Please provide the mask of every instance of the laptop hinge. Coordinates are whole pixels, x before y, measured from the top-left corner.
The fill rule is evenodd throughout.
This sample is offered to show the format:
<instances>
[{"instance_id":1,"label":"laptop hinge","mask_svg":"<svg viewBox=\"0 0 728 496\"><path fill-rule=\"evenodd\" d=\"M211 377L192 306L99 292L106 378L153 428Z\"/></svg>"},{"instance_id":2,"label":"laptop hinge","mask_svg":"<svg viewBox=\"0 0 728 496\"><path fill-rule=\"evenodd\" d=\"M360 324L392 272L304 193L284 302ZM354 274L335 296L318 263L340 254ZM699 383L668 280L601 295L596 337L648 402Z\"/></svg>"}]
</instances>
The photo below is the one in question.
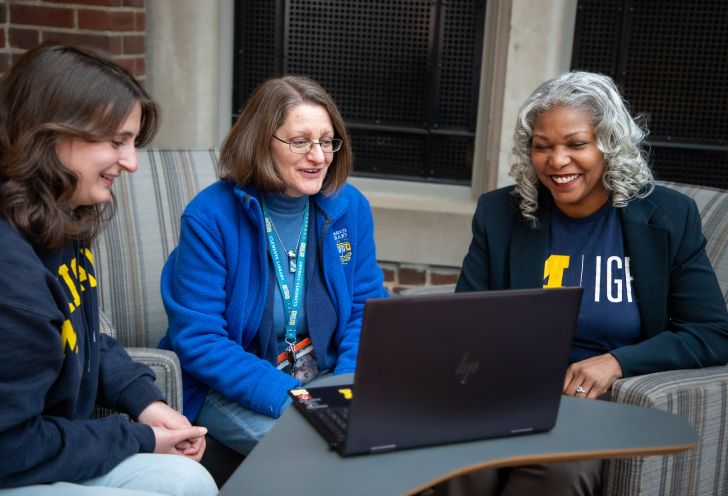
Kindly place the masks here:
<instances>
[{"instance_id":1,"label":"laptop hinge","mask_svg":"<svg viewBox=\"0 0 728 496\"><path fill-rule=\"evenodd\" d=\"M530 427L526 428L514 429L510 431L510 434L520 434L529 433L534 431L534 429L533 427Z\"/></svg>"},{"instance_id":2,"label":"laptop hinge","mask_svg":"<svg viewBox=\"0 0 728 496\"><path fill-rule=\"evenodd\" d=\"M389 444L385 445L377 446L370 447L370 453L378 453L392 451L396 449L396 444Z\"/></svg>"}]
</instances>

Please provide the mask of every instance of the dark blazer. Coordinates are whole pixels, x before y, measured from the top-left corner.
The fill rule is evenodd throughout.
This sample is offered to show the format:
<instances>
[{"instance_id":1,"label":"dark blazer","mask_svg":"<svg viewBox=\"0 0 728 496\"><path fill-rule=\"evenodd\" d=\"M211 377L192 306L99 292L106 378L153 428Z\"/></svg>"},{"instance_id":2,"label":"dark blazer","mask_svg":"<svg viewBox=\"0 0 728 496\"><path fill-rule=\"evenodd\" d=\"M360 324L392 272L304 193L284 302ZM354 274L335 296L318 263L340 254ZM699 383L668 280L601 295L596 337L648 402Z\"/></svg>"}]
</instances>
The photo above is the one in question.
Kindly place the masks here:
<instances>
[{"instance_id":1,"label":"dark blazer","mask_svg":"<svg viewBox=\"0 0 728 496\"><path fill-rule=\"evenodd\" d=\"M624 235L626 255L630 256L630 266L641 319L642 342L618 348L611 352L619 362L625 377L665 370L721 365L728 363L728 313L714 272L706 254L699 213L695 202L687 196L659 185L647 198L634 200L619 211ZM548 250L550 217L554 206L549 193L542 191L539 198L538 227L534 229L523 218L518 208L518 198L511 194L513 186L483 194L480 198L472 223L473 238L455 291L467 291L543 287L543 266Z\"/></svg>"}]
</instances>

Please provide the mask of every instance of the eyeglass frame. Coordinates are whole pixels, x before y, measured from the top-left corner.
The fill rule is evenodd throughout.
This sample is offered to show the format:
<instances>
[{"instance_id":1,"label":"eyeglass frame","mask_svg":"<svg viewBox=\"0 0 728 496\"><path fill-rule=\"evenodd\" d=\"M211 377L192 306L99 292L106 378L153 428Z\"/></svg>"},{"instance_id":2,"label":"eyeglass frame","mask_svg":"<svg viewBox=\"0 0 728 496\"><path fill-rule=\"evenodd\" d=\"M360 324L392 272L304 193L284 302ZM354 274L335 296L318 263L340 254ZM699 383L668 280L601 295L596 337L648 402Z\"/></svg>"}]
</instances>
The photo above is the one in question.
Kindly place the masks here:
<instances>
[{"instance_id":1,"label":"eyeglass frame","mask_svg":"<svg viewBox=\"0 0 728 496\"><path fill-rule=\"evenodd\" d=\"M329 154L335 153L340 150L343 144L343 140L339 138L325 138L330 139L332 144L336 149L329 151L324 150L320 140L318 141L313 141L306 138L296 138L298 139L305 140L309 145L307 151L302 151L294 150L292 146L293 141L286 141L281 139L274 135L270 135L275 139L283 143L288 144L289 149L292 153L301 154L306 154L310 153L313 149L313 145L318 144L321 148L322 153ZM338 147L335 146L338 144Z\"/></svg>"}]
</instances>

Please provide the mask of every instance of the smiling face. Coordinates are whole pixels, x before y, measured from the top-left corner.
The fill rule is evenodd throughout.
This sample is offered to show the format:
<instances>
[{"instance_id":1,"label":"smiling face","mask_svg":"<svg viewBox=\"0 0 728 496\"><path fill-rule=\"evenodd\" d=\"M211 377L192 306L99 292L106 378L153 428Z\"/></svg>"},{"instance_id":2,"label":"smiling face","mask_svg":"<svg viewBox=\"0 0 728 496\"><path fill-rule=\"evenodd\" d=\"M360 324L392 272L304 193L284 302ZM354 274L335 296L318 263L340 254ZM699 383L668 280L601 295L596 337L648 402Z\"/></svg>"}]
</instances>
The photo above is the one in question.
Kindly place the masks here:
<instances>
[{"instance_id":1,"label":"smiling face","mask_svg":"<svg viewBox=\"0 0 728 496\"><path fill-rule=\"evenodd\" d=\"M285 185L284 194L291 197L299 197L305 195L315 195L321 190L328 168L334 157L333 153L323 153L319 145L314 144L308 153L294 153L289 149L289 145L271 137L271 154L275 169ZM290 109L283 124L274 133L277 138L288 142L298 138L304 138L316 142L324 138L334 138L334 129L328 113L324 107L318 105L302 104Z\"/></svg>"},{"instance_id":2,"label":"smiling face","mask_svg":"<svg viewBox=\"0 0 728 496\"><path fill-rule=\"evenodd\" d=\"M540 181L551 193L557 207L570 217L585 217L595 212L607 201L608 195L602 182L605 165L604 154L598 149L592 123L588 114L581 109L559 106L542 113L535 119L531 150L531 158L534 169Z\"/></svg>"},{"instance_id":3,"label":"smiling face","mask_svg":"<svg viewBox=\"0 0 728 496\"><path fill-rule=\"evenodd\" d=\"M123 170L132 174L137 168L137 156L134 142L140 130L141 116L141 107L137 102L116 135L110 140L99 142L90 142L79 139L61 139L56 145L56 154L63 165L76 174L77 178L76 188L70 200L71 207L75 208L82 205L92 205L106 203L111 199L110 189L115 178L119 176Z\"/></svg>"}]
</instances>

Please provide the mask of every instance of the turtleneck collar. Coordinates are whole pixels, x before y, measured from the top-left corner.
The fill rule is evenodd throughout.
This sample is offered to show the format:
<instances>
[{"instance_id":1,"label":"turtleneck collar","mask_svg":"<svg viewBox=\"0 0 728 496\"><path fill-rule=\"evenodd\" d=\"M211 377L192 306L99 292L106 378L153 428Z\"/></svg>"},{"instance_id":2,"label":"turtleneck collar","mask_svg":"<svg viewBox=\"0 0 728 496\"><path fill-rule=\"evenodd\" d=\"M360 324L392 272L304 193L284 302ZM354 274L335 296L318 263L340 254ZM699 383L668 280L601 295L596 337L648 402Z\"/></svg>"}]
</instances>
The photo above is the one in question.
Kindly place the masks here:
<instances>
[{"instance_id":1,"label":"turtleneck collar","mask_svg":"<svg viewBox=\"0 0 728 496\"><path fill-rule=\"evenodd\" d=\"M280 193L275 193L271 194L263 194L266 204L271 212L284 214L299 213L305 209L309 196L305 195L298 197L290 197Z\"/></svg>"}]
</instances>

